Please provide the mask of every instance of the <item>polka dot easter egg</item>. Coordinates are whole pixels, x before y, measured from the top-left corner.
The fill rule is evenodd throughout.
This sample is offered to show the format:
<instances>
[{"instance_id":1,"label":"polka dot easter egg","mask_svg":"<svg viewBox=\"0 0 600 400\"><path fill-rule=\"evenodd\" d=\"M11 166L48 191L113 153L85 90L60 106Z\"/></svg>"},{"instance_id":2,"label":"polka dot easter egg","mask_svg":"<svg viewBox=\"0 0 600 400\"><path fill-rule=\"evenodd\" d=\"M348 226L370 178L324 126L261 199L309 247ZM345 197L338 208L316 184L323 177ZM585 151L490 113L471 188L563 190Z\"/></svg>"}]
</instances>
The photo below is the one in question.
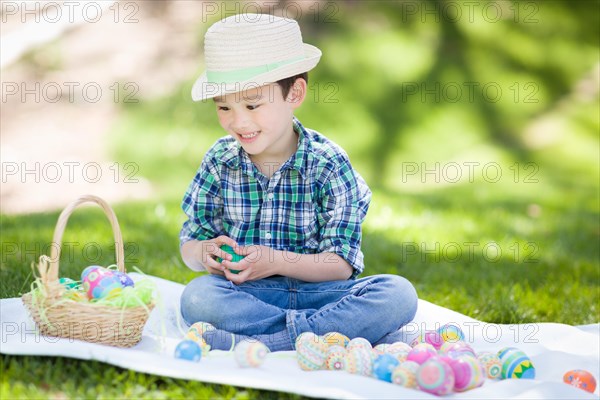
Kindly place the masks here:
<instances>
[{"instance_id":1,"label":"polka dot easter egg","mask_svg":"<svg viewBox=\"0 0 600 400\"><path fill-rule=\"evenodd\" d=\"M99 299L115 297L121 294L123 288L118 277L114 275L112 271L104 268L97 268L90 271L83 280L83 284L84 290L87 294L89 299Z\"/></svg>"},{"instance_id":2,"label":"polka dot easter egg","mask_svg":"<svg viewBox=\"0 0 600 400\"><path fill-rule=\"evenodd\" d=\"M478 360L484 369L486 373L487 378L492 379L499 379L501 376L502 364L500 360L497 355L490 352L481 352L477 354Z\"/></svg>"},{"instance_id":3,"label":"polka dot easter egg","mask_svg":"<svg viewBox=\"0 0 600 400\"><path fill-rule=\"evenodd\" d=\"M82 272L81 277L81 281L83 281L88 274L92 271L96 270L97 269L105 269L102 267L97 265L93 265L85 268Z\"/></svg>"},{"instance_id":4,"label":"polka dot easter egg","mask_svg":"<svg viewBox=\"0 0 600 400\"><path fill-rule=\"evenodd\" d=\"M516 348L509 347L501 349L498 353L499 358L502 363L502 369L501 374L503 379L535 379L535 369L529 357L522 351Z\"/></svg>"},{"instance_id":5,"label":"polka dot easter egg","mask_svg":"<svg viewBox=\"0 0 600 400\"><path fill-rule=\"evenodd\" d=\"M433 357L422 364L416 374L417 384L420 389L426 392L436 395L444 395L448 394L453 390L455 381L454 373L451 367L437 357Z\"/></svg>"},{"instance_id":6,"label":"polka dot easter egg","mask_svg":"<svg viewBox=\"0 0 600 400\"><path fill-rule=\"evenodd\" d=\"M296 344L296 357L298 364L302 370L309 371L319 370L324 364L329 346L322 337L312 333L304 333L297 337Z\"/></svg>"},{"instance_id":7,"label":"polka dot easter egg","mask_svg":"<svg viewBox=\"0 0 600 400\"><path fill-rule=\"evenodd\" d=\"M245 340L236 345L234 352L235 359L240 367L245 368L251 367L256 368L263 364L269 351L268 347L261 342Z\"/></svg>"},{"instance_id":8,"label":"polka dot easter egg","mask_svg":"<svg viewBox=\"0 0 600 400\"><path fill-rule=\"evenodd\" d=\"M182 340L177 346L175 350L175 354L174 354L176 358L196 362L200 361L202 356L202 352L199 345L195 342L191 340Z\"/></svg>"},{"instance_id":9,"label":"polka dot easter egg","mask_svg":"<svg viewBox=\"0 0 600 400\"><path fill-rule=\"evenodd\" d=\"M564 375L563 380L566 383L591 393L595 391L597 385L596 380L593 375L589 372L585 370L578 369L569 371Z\"/></svg>"}]
</instances>

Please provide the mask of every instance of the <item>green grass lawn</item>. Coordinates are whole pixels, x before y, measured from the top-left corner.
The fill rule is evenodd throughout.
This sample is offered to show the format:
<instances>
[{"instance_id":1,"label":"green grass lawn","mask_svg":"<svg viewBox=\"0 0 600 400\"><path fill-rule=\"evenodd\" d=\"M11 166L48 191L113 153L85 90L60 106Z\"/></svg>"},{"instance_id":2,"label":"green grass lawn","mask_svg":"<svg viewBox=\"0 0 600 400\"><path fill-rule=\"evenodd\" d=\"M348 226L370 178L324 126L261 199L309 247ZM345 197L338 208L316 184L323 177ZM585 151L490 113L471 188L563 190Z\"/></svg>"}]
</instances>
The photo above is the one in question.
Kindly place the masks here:
<instances>
[{"instance_id":1,"label":"green grass lawn","mask_svg":"<svg viewBox=\"0 0 600 400\"><path fill-rule=\"evenodd\" d=\"M600 192L598 94L590 100L571 94L578 81L597 60L598 39L582 41L580 35L593 36L571 27L555 41L544 37L559 21L563 27L595 26L577 23L577 16L562 12L558 1L540 8L540 26L511 25L510 21L460 29L433 23L409 23L391 28L383 16L397 11L388 2L377 2L378 6L347 16L342 6L337 24L313 26L306 20L305 40L327 50L328 55L311 76L311 98L296 114L305 125L322 132L346 149L354 165L373 189L373 199L364 227L365 275L388 273L401 274L413 282L421 298L487 322L511 324L549 321L576 325L600 322ZM147 273L185 284L197 275L184 266L178 254L178 233L184 218L178 204L205 151L221 135L212 104L193 104L189 98L190 80L165 98L124 105L107 143L116 162L137 164L139 176L151 181L157 195L151 200L114 205L126 244L126 266L136 265ZM48 357L18 357L2 355L0 367L1 398L29 397L260 398L287 397L283 394L149 376L98 363ZM50 243L58 212L18 216L2 215L2 258L0 266L0 298L14 297L28 291L33 278L30 266ZM76 279L87 264L113 264L110 227L98 209L76 211L69 223L63 241L71 246L74 254L62 258L60 275ZM489 82L495 80L509 94L496 103L481 101L422 101L419 95L406 97L404 82ZM514 81L523 91L533 81L539 90L534 104L513 100ZM552 56L535 65L528 64L529 50L542 47ZM458 180L456 165L464 167Z\"/></svg>"}]
</instances>

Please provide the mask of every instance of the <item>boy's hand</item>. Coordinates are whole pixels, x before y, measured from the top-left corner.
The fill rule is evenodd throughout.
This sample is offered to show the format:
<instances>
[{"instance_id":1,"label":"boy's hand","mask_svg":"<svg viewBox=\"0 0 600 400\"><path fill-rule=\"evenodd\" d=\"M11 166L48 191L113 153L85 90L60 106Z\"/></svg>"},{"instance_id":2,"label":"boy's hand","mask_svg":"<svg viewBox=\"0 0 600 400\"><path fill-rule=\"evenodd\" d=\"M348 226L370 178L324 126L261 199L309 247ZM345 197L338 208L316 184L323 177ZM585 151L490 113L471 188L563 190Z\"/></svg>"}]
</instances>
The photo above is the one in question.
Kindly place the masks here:
<instances>
[{"instance_id":1,"label":"boy's hand","mask_svg":"<svg viewBox=\"0 0 600 400\"><path fill-rule=\"evenodd\" d=\"M232 246L234 250L237 254L246 256L242 260L236 263L231 261L231 257L223 258L222 264L225 277L232 282L236 284L261 279L278 274L276 267L278 263L274 261L275 257L271 257L277 252L267 246L253 245L245 247ZM229 270L240 270L236 275Z\"/></svg>"},{"instance_id":2,"label":"boy's hand","mask_svg":"<svg viewBox=\"0 0 600 400\"><path fill-rule=\"evenodd\" d=\"M219 248L223 245L228 245L233 248L237 248L237 243L232 239L226 236L222 235L216 238L200 242L200 261L207 271L212 274L225 275L223 271L224 267L215 259L219 257L224 260L231 260L232 256Z\"/></svg>"}]
</instances>

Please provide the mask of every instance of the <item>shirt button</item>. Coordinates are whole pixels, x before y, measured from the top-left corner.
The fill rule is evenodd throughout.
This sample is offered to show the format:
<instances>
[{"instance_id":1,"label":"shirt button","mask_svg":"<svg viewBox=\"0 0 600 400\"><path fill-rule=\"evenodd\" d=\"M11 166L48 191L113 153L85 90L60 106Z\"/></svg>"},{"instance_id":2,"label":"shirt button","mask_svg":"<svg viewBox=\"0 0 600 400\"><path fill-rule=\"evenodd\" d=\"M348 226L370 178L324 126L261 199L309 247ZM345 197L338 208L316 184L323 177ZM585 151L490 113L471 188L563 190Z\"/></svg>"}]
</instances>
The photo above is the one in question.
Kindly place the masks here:
<instances>
[{"instance_id":1,"label":"shirt button","mask_svg":"<svg viewBox=\"0 0 600 400\"><path fill-rule=\"evenodd\" d=\"M268 231L265 235L265 238L269 240L270 240L272 236L271 235Z\"/></svg>"},{"instance_id":2,"label":"shirt button","mask_svg":"<svg viewBox=\"0 0 600 400\"><path fill-rule=\"evenodd\" d=\"M268 193L268 196L267 196L269 200L272 200L274 198L274 194L272 193Z\"/></svg>"}]
</instances>

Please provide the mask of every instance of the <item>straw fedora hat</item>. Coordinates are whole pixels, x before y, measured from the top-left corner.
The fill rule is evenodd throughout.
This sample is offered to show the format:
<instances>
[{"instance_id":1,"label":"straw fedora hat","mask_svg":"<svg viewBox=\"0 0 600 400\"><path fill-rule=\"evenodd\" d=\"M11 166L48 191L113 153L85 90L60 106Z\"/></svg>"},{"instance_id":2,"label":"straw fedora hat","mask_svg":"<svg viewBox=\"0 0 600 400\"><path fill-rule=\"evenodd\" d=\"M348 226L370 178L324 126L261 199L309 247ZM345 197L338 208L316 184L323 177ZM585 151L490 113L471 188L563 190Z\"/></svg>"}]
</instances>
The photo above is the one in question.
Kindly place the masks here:
<instances>
[{"instance_id":1,"label":"straw fedora hat","mask_svg":"<svg viewBox=\"0 0 600 400\"><path fill-rule=\"evenodd\" d=\"M224 19L212 25L205 34L205 58L206 70L195 82L192 89L192 99L197 102L230 93L235 93L267 84L311 70L319 61L322 53L317 47L303 43L299 26L295 20L278 17L268 14L238 14Z\"/></svg>"}]
</instances>

